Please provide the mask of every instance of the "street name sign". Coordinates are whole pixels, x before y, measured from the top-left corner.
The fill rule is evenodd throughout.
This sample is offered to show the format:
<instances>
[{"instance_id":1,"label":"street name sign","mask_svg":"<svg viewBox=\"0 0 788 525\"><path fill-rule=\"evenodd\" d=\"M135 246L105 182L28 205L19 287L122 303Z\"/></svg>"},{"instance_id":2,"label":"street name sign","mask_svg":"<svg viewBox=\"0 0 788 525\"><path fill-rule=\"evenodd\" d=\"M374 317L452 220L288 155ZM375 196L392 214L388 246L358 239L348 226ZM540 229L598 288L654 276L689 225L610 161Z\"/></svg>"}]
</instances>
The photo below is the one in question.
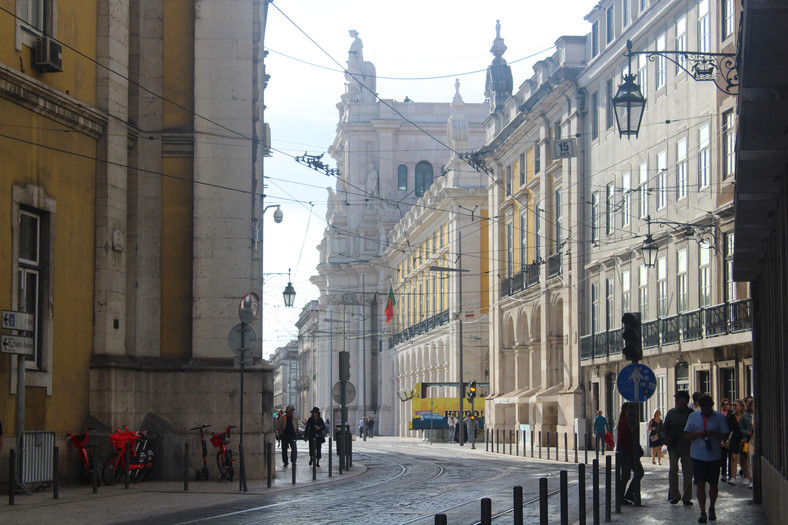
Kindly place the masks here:
<instances>
[{"instance_id":1,"label":"street name sign","mask_svg":"<svg viewBox=\"0 0 788 525\"><path fill-rule=\"evenodd\" d=\"M31 356L34 354L34 339L30 337L17 336L13 335L2 335L0 338L0 353L28 355Z\"/></svg>"}]
</instances>

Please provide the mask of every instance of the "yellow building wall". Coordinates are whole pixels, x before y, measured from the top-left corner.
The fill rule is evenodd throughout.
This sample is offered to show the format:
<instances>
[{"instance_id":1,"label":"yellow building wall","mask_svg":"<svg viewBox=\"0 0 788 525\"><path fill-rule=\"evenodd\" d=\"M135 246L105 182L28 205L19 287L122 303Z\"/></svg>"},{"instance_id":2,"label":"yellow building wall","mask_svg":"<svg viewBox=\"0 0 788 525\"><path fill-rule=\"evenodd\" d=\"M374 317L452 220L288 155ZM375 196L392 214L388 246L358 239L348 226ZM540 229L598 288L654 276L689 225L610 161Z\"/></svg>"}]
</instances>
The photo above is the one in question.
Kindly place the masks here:
<instances>
[{"instance_id":1,"label":"yellow building wall","mask_svg":"<svg viewBox=\"0 0 788 525\"><path fill-rule=\"evenodd\" d=\"M480 305L481 309L480 316L489 313L490 301L490 296L489 277L491 268L490 261L491 260L489 231L490 224L488 211L485 209L480 212L482 218L480 228L481 249L480 268Z\"/></svg>"}]
</instances>

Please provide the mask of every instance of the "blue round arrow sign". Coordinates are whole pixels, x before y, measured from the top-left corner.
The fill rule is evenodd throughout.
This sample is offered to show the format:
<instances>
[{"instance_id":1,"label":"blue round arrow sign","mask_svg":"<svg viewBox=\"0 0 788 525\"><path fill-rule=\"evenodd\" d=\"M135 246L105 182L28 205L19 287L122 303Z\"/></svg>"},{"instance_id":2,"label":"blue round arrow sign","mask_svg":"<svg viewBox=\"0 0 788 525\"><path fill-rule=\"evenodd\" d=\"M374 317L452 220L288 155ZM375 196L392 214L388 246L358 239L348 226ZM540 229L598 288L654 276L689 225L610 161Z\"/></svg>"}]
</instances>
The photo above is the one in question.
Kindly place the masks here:
<instances>
[{"instance_id":1,"label":"blue round arrow sign","mask_svg":"<svg viewBox=\"0 0 788 525\"><path fill-rule=\"evenodd\" d=\"M642 402L647 400L654 394L657 385L655 373L648 366L638 363L632 363L621 370L617 379L617 384L619 392L626 400L634 402Z\"/></svg>"}]
</instances>

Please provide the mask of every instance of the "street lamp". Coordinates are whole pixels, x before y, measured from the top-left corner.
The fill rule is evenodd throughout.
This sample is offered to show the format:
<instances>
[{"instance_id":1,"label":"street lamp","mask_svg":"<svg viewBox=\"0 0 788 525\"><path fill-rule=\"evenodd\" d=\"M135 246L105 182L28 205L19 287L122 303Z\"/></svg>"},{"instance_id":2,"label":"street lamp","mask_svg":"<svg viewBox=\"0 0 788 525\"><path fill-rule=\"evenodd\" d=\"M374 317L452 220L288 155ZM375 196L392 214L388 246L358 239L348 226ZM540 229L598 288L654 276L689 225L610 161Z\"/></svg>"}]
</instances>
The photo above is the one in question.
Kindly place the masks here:
<instances>
[{"instance_id":1,"label":"street lamp","mask_svg":"<svg viewBox=\"0 0 788 525\"><path fill-rule=\"evenodd\" d=\"M290 280L290 269L288 269L288 283L283 292L284 303L286 307L292 307L295 299L296 293L294 289Z\"/></svg>"},{"instance_id":2,"label":"street lamp","mask_svg":"<svg viewBox=\"0 0 788 525\"><path fill-rule=\"evenodd\" d=\"M627 70L627 74L623 76L624 83L619 88L612 100L615 116L619 130L620 136L627 135L627 136L638 135L646 101L639 87L635 81L637 77L631 73L631 51L632 43L628 39L627 44L627 56L629 60L629 65Z\"/></svg>"},{"instance_id":3,"label":"street lamp","mask_svg":"<svg viewBox=\"0 0 788 525\"><path fill-rule=\"evenodd\" d=\"M646 238L641 248L641 252L645 266L650 268L655 266L657 257L658 249L657 243L653 238L650 231L650 215L647 218L647 224L648 230Z\"/></svg>"},{"instance_id":4,"label":"street lamp","mask_svg":"<svg viewBox=\"0 0 788 525\"><path fill-rule=\"evenodd\" d=\"M652 220L649 214L646 218L647 226L647 236L640 249L643 259L645 267L654 267L656 263L658 250L658 246L651 233L650 228L651 224L655 224L661 227L671 228L675 235L680 235L686 238L693 238L700 245L715 248L715 243L716 221L713 221L709 224L699 224L685 223L667 220Z\"/></svg>"}]
</instances>

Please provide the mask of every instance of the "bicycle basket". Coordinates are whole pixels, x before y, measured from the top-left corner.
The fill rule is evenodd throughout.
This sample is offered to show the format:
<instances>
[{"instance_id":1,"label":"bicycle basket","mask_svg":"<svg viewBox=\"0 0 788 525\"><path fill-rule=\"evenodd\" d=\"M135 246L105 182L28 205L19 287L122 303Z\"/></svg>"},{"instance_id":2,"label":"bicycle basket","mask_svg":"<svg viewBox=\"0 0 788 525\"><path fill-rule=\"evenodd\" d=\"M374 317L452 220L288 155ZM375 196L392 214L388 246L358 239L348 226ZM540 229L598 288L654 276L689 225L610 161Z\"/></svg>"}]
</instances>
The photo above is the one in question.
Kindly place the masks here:
<instances>
[{"instance_id":1,"label":"bicycle basket","mask_svg":"<svg viewBox=\"0 0 788 525\"><path fill-rule=\"evenodd\" d=\"M110 441L113 448L120 449L124 449L127 442L131 448L135 443L137 438L137 434L133 432L129 431L124 432L117 432L110 435Z\"/></svg>"},{"instance_id":2,"label":"bicycle basket","mask_svg":"<svg viewBox=\"0 0 788 525\"><path fill-rule=\"evenodd\" d=\"M211 444L216 448L220 448L223 443L226 443L225 437L227 433L223 433L219 434L214 434L210 439Z\"/></svg>"}]
</instances>

